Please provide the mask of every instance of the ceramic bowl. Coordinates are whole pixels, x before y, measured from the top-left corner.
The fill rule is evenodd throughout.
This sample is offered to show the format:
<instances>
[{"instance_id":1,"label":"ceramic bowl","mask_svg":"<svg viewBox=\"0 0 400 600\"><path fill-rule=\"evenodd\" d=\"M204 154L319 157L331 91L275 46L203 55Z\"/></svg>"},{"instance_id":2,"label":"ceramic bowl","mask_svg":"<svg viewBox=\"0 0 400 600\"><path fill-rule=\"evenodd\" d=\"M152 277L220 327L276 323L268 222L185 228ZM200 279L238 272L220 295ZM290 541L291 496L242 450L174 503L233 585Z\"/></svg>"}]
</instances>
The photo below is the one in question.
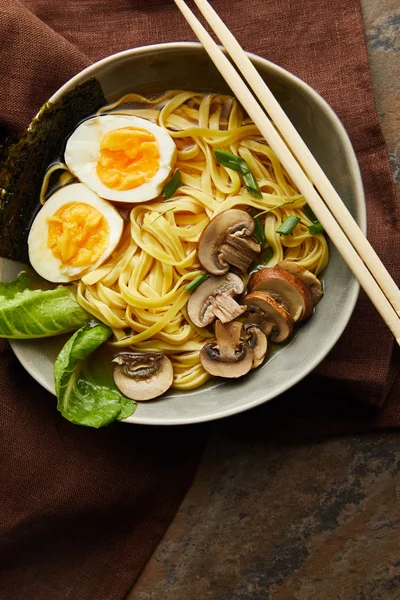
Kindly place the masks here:
<instances>
[{"instance_id":1,"label":"ceramic bowl","mask_svg":"<svg viewBox=\"0 0 400 600\"><path fill-rule=\"evenodd\" d=\"M185 393L174 392L158 400L142 403L126 422L153 425L187 424L212 420L242 412L274 398L295 384L316 367L334 345L344 330L354 308L359 288L356 281L336 250L331 246L330 262L323 276L325 293L312 318L304 324L289 344L275 352L265 365L240 380L228 382L214 381L193 392ZM328 104L311 88L301 80L273 63L251 54L250 57L344 201L364 231L366 226L365 204L359 168L349 139L340 121ZM145 47L124 51L101 60L75 76L56 92L50 100L57 100L67 91L93 76L99 80L107 99L111 101L130 91L152 94L171 89L193 89L197 91L230 92L226 84L200 45L196 43L173 43ZM54 394L53 363L62 342L58 338L35 341L13 341L11 345L23 366L44 387ZM16 274L18 266L3 260L3 279L10 279Z\"/></svg>"}]
</instances>

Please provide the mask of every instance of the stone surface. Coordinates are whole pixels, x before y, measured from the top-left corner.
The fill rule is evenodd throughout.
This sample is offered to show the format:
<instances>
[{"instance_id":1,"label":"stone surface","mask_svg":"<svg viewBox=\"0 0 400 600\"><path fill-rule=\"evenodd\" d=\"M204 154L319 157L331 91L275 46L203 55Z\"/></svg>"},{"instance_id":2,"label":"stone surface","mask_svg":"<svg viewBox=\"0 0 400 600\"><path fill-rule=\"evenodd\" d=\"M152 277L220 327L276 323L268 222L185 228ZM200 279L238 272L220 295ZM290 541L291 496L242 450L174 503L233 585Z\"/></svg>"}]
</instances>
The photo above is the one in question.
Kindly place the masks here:
<instances>
[{"instance_id":1,"label":"stone surface","mask_svg":"<svg viewBox=\"0 0 400 600\"><path fill-rule=\"evenodd\" d=\"M400 433L380 433L285 446L231 439L223 422L213 424L211 436L196 478L170 528L130 594L128 600L397 600L400 596ZM361 0L377 108L390 154L396 186L400 198L400 8L398 0Z\"/></svg>"}]
</instances>

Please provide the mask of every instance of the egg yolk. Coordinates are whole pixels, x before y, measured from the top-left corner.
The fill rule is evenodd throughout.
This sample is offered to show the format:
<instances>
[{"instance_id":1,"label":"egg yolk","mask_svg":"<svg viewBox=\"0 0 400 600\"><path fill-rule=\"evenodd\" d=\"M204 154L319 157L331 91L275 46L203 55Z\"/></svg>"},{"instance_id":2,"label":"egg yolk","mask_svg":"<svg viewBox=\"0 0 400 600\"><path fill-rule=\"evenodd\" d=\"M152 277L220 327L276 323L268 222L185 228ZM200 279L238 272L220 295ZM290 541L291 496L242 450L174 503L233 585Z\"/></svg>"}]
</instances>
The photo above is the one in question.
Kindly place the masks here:
<instances>
[{"instance_id":1,"label":"egg yolk","mask_svg":"<svg viewBox=\"0 0 400 600\"><path fill-rule=\"evenodd\" d=\"M112 189L121 191L137 188L153 177L158 172L160 155L157 141L153 134L143 129L131 127L126 127L111 131L104 135L100 143L100 154L97 164L97 174L103 184Z\"/></svg>"},{"instance_id":2,"label":"egg yolk","mask_svg":"<svg viewBox=\"0 0 400 600\"><path fill-rule=\"evenodd\" d=\"M106 249L109 241L109 230L108 223L99 210L87 204L76 202L61 206L52 216L47 219L48 225L48 246L52 251L53 255L64 264L76 267L87 267L97 262Z\"/></svg>"}]
</instances>

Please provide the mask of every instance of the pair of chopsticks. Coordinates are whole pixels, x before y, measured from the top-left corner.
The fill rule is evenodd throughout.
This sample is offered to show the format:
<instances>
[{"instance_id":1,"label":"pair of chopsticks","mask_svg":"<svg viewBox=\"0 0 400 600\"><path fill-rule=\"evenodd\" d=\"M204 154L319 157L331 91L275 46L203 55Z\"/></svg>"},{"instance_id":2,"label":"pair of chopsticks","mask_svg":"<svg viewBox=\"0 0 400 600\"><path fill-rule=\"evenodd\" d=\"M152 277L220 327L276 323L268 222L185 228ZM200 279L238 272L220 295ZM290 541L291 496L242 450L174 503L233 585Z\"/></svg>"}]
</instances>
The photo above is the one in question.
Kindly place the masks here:
<instances>
[{"instance_id":1,"label":"pair of chopsticks","mask_svg":"<svg viewBox=\"0 0 400 600\"><path fill-rule=\"evenodd\" d=\"M229 86L291 177L347 264L394 335L400 346L400 293L399 289L323 171L246 54L233 35L210 5L207 0L194 0L207 23L214 32L253 91L254 95L217 44L183 0L174 0L177 6Z\"/></svg>"}]
</instances>

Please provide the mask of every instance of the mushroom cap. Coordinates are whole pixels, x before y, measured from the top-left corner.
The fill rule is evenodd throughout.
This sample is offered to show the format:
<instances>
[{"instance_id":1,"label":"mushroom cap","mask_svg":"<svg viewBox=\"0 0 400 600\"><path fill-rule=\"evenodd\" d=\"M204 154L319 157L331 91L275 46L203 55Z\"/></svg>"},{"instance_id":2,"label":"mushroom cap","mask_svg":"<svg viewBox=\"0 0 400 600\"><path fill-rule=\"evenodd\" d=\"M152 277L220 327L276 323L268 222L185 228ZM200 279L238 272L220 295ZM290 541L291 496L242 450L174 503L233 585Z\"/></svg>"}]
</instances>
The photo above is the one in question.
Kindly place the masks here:
<instances>
[{"instance_id":1,"label":"mushroom cap","mask_svg":"<svg viewBox=\"0 0 400 600\"><path fill-rule=\"evenodd\" d=\"M281 260L275 267L285 270L294 275L298 278L307 286L311 293L313 304L315 306L323 295L322 285L319 279L310 271L306 269L294 262L286 260Z\"/></svg>"},{"instance_id":2,"label":"mushroom cap","mask_svg":"<svg viewBox=\"0 0 400 600\"><path fill-rule=\"evenodd\" d=\"M244 322L258 325L266 336L276 343L280 343L286 340L293 332L294 322L290 314L273 298L266 293L258 291L254 291L243 298L242 303L247 306L247 310L244 316Z\"/></svg>"},{"instance_id":3,"label":"mushroom cap","mask_svg":"<svg viewBox=\"0 0 400 600\"><path fill-rule=\"evenodd\" d=\"M253 351L253 360L252 369L254 369L261 365L266 355L268 347L268 343L266 335L262 331L258 326L250 323L244 325L244 331L246 336L248 336L247 342L250 347Z\"/></svg>"},{"instance_id":4,"label":"mushroom cap","mask_svg":"<svg viewBox=\"0 0 400 600\"><path fill-rule=\"evenodd\" d=\"M113 359L115 364L113 375L115 384L122 393L129 398L139 401L143 401L150 400L159 396L169 389L173 382L173 368L171 362L168 357L160 353L154 353L122 352Z\"/></svg>"},{"instance_id":5,"label":"mushroom cap","mask_svg":"<svg viewBox=\"0 0 400 600\"><path fill-rule=\"evenodd\" d=\"M241 339L242 323L236 321L223 324L218 320L216 323L216 339L206 344L200 352L200 358L203 368L209 373L214 376L229 378L237 378L242 376L249 372L253 364L253 352L245 340Z\"/></svg>"},{"instance_id":6,"label":"mushroom cap","mask_svg":"<svg viewBox=\"0 0 400 600\"><path fill-rule=\"evenodd\" d=\"M255 227L254 219L245 211L238 209L229 209L218 214L211 220L201 235L198 244L198 253L199 261L206 270L214 275L222 275L228 272L230 265L241 271L245 271L256 255L261 249L259 244L252 237Z\"/></svg>"},{"instance_id":7,"label":"mushroom cap","mask_svg":"<svg viewBox=\"0 0 400 600\"><path fill-rule=\"evenodd\" d=\"M223 276L213 276L207 279L194 290L189 299L187 305L187 310L190 320L198 327L204 327L212 323L217 316L226 322L234 319L245 311L234 299L232 298L244 292L244 284L241 278L237 275L233 273L228 273Z\"/></svg>"},{"instance_id":8,"label":"mushroom cap","mask_svg":"<svg viewBox=\"0 0 400 600\"><path fill-rule=\"evenodd\" d=\"M294 275L284 270L272 267L261 269L252 275L249 281L248 288L250 292L257 291L262 291L267 293L285 307L292 317L295 322L305 320L311 316L313 309L311 293L305 284L298 278Z\"/></svg>"}]
</instances>

